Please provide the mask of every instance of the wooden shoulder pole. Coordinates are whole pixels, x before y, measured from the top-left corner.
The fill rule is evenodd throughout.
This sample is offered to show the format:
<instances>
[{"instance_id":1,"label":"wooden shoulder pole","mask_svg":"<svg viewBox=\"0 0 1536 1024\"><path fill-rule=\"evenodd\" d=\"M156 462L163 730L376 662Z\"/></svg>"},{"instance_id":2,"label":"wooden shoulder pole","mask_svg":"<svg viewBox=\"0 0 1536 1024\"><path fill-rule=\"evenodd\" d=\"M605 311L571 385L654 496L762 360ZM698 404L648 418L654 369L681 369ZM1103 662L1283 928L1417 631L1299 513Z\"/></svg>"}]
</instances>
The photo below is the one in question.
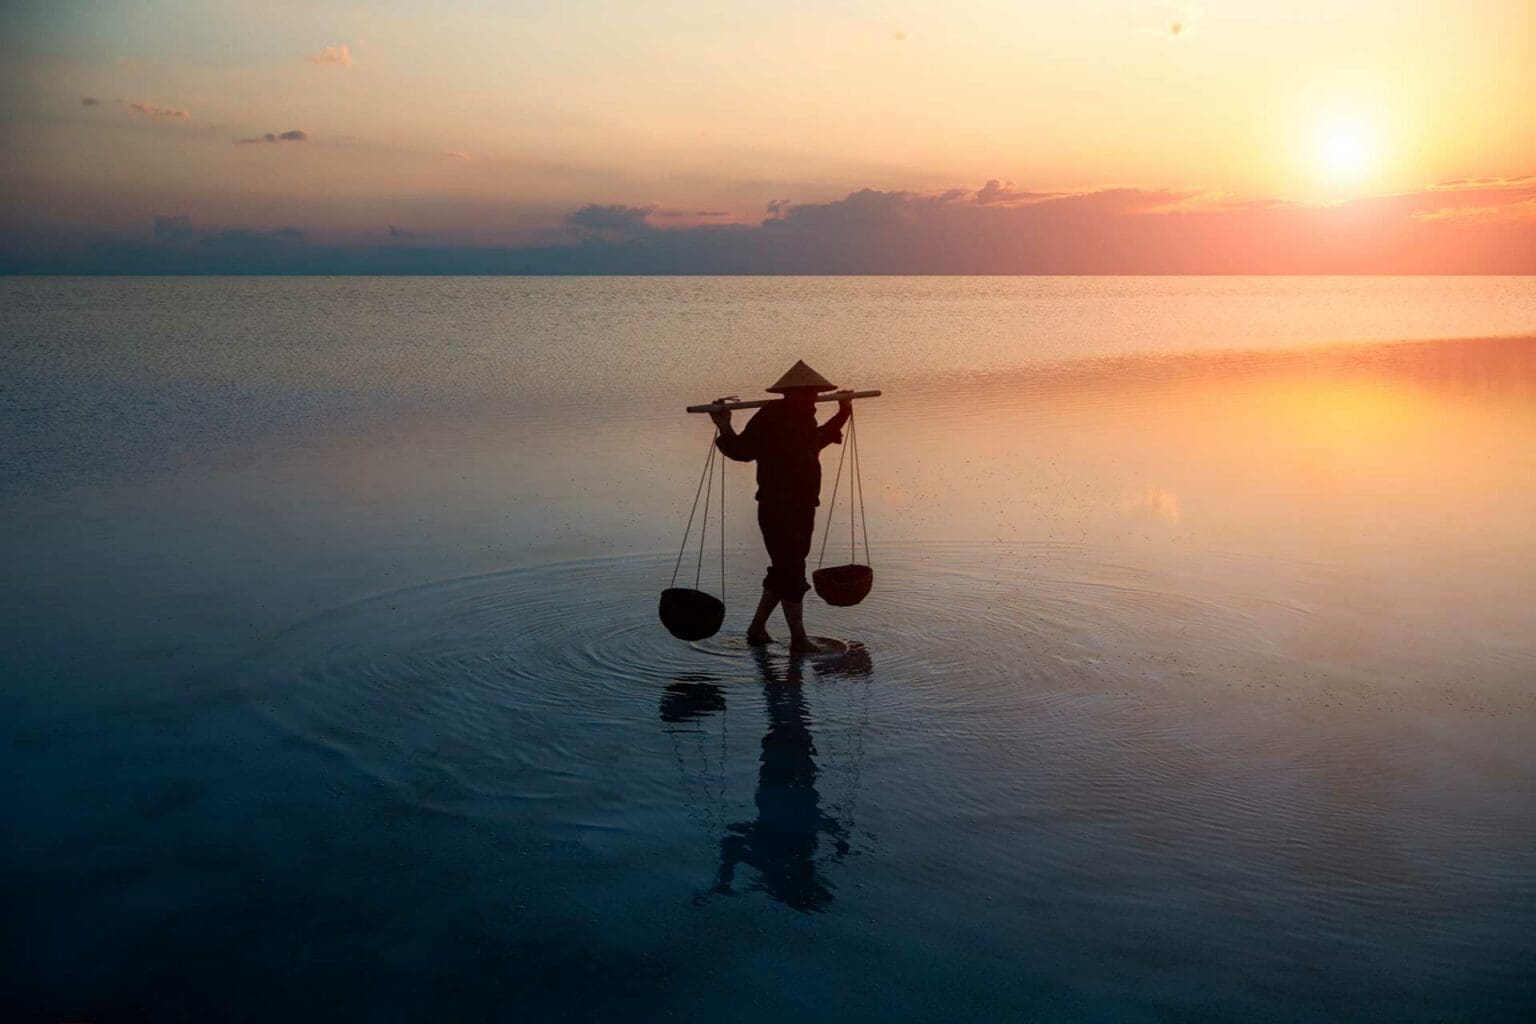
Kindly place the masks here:
<instances>
[{"instance_id":1,"label":"wooden shoulder pole","mask_svg":"<svg viewBox=\"0 0 1536 1024\"><path fill-rule=\"evenodd\" d=\"M761 400L737 401L696 405L687 407L687 413L711 413L724 410L736 410L760 408L772 404L781 399L763 399ZM820 403L879 397L883 394L879 390L832 392L818 395L815 401Z\"/></svg>"}]
</instances>

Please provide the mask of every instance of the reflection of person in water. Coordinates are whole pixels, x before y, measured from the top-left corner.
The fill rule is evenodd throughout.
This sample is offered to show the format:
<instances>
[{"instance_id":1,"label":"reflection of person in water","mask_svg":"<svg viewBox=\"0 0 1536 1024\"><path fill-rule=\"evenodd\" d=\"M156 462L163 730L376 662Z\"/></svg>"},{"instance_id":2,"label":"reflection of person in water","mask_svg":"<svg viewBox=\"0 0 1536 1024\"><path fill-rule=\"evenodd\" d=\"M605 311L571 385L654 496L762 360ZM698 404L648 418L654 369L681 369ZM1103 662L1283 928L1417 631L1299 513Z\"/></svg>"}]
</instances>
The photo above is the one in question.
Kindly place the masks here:
<instances>
[{"instance_id":1,"label":"reflection of person in water","mask_svg":"<svg viewBox=\"0 0 1536 1024\"><path fill-rule=\"evenodd\" d=\"M830 890L820 879L815 858L819 833L824 832L832 839L835 856L842 857L849 847L845 826L821 810L820 797L815 785L818 773L807 705L801 683L801 661L793 657L781 678L766 655L759 654L759 664L764 677L769 726L762 740L756 800L757 820L732 824L721 842L719 871L713 892L730 895L737 865L744 863L758 871L758 887L798 911L822 910L834 899Z\"/></svg>"},{"instance_id":2,"label":"reflection of person in water","mask_svg":"<svg viewBox=\"0 0 1536 1024\"><path fill-rule=\"evenodd\" d=\"M851 644L838 651L825 652L812 659L793 656L785 663L772 658L763 649L756 652L769 721L760 749L755 820L726 825L724 783L724 737L725 693L714 676L694 674L677 677L662 693L658 712L668 734L701 733L700 724L718 713L722 716L719 783L712 787L706 779L690 815L713 835L724 829L717 878L710 892L717 895L732 895L737 865L746 864L759 875L752 886L800 911L824 910L834 897L818 874L817 853L822 851L820 833L830 837L830 859L839 860L850 851L851 818L846 824L824 811L816 783L822 770L817 763L806 696L802 686L803 668L808 660L819 677L868 678L872 672L871 658L863 645ZM842 803L842 812L852 815L852 789ZM857 786L857 762L848 766L851 785ZM718 809L706 806L715 796L721 801ZM708 773L707 755L701 767Z\"/></svg>"},{"instance_id":3,"label":"reflection of person in water","mask_svg":"<svg viewBox=\"0 0 1536 1024\"><path fill-rule=\"evenodd\" d=\"M834 385L800 361L767 390L785 396L759 410L739 435L732 427L729 409L711 414L719 433L715 444L724 455L736 461L757 461L758 520L771 563L764 581L760 601L747 632L747 641L757 647L771 642L766 621L781 601L793 651L808 651L814 649L803 625L803 596L810 588L806 580L806 560L809 553L821 484L820 449L842 441L841 428L851 415L851 402L841 401L839 411L824 424L817 425L814 400L820 392L834 390Z\"/></svg>"}]
</instances>

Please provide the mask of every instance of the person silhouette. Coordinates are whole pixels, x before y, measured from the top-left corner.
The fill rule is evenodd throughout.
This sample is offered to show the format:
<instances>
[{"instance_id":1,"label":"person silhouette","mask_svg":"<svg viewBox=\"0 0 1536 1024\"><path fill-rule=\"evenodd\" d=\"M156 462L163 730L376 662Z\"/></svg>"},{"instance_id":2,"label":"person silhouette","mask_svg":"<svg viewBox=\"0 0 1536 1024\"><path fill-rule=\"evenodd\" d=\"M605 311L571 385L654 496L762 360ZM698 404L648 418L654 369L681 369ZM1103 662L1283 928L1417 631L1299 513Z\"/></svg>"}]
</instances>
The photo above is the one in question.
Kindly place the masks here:
<instances>
[{"instance_id":1,"label":"person silhouette","mask_svg":"<svg viewBox=\"0 0 1536 1024\"><path fill-rule=\"evenodd\" d=\"M730 409L710 413L719 432L715 444L728 459L745 462L756 461L758 522L770 560L759 603L747 631L747 643L758 647L773 642L767 631L767 620L780 603L791 634L791 649L800 653L815 650L803 624L803 596L810 587L805 572L821 485L820 449L842 442L842 426L851 416L851 401L841 400L838 412L824 424L817 425L814 408L816 395L836 387L800 360L773 385L765 390L784 396L759 410L739 434L732 427Z\"/></svg>"}]
</instances>

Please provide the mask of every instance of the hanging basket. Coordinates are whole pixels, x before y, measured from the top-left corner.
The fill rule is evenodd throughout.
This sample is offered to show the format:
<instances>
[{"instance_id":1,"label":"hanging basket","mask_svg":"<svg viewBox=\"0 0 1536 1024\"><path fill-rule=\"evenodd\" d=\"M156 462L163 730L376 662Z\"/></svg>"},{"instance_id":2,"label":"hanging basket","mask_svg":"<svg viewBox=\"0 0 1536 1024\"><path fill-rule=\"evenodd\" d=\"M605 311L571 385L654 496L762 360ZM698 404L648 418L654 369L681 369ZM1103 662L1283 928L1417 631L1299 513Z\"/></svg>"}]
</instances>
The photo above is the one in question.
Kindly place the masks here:
<instances>
[{"instance_id":1,"label":"hanging basket","mask_svg":"<svg viewBox=\"0 0 1536 1024\"><path fill-rule=\"evenodd\" d=\"M705 539L707 533L713 478L717 452L713 438L709 445L706 460L669 586L661 592L658 609L659 618L668 631L677 638L690 642L706 639L720 631L725 613L724 601L698 589L702 569ZM695 574L695 588L675 587L701 496L704 501L703 515L700 520L699 551ZM724 538L725 516L725 483L724 456L720 454L720 500L719 509L721 593L725 593L725 555Z\"/></svg>"},{"instance_id":2,"label":"hanging basket","mask_svg":"<svg viewBox=\"0 0 1536 1024\"><path fill-rule=\"evenodd\" d=\"M867 597L873 586L873 571L870 565L867 522L865 512L856 423L850 415L848 423L848 441L839 460L827 516L818 568L812 574L812 583L816 592L828 605L842 607L856 606ZM845 462L849 465L848 478L850 563L822 568L844 469ZM863 523L865 563L856 563L857 552L855 528L857 523Z\"/></svg>"},{"instance_id":3,"label":"hanging basket","mask_svg":"<svg viewBox=\"0 0 1536 1024\"><path fill-rule=\"evenodd\" d=\"M661 621L672 635L687 642L705 639L717 633L721 627L725 613L725 605L718 598L696 589L680 588L669 588L662 591L658 610Z\"/></svg>"},{"instance_id":4,"label":"hanging basket","mask_svg":"<svg viewBox=\"0 0 1536 1024\"><path fill-rule=\"evenodd\" d=\"M857 605L871 592L873 581L873 571L870 566L859 564L848 564L817 569L812 573L812 582L817 594L829 605L844 607Z\"/></svg>"}]
</instances>

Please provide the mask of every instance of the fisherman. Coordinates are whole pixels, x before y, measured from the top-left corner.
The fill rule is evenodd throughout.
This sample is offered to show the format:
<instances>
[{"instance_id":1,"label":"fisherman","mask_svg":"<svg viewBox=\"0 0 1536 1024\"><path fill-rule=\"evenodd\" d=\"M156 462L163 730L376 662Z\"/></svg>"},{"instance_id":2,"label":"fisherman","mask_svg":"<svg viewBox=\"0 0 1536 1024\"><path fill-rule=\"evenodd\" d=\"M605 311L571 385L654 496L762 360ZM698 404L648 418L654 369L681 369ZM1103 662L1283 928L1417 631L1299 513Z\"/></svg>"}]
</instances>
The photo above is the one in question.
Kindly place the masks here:
<instances>
[{"instance_id":1,"label":"fisherman","mask_svg":"<svg viewBox=\"0 0 1536 1024\"><path fill-rule=\"evenodd\" d=\"M816 650L803 625L803 596L810 587L806 578L806 561L810 548L821 484L820 449L843 441L841 429L851 415L851 401L840 400L838 412L824 424L816 423L815 400L818 393L835 390L835 386L800 360L766 391L784 396L759 410L739 434L733 429L728 408L710 414L719 431L715 444L726 457L739 462L756 461L758 520L771 563L764 580L761 599L747 632L748 643L756 647L772 643L766 621L780 602L791 633L791 651L806 652Z\"/></svg>"}]
</instances>

